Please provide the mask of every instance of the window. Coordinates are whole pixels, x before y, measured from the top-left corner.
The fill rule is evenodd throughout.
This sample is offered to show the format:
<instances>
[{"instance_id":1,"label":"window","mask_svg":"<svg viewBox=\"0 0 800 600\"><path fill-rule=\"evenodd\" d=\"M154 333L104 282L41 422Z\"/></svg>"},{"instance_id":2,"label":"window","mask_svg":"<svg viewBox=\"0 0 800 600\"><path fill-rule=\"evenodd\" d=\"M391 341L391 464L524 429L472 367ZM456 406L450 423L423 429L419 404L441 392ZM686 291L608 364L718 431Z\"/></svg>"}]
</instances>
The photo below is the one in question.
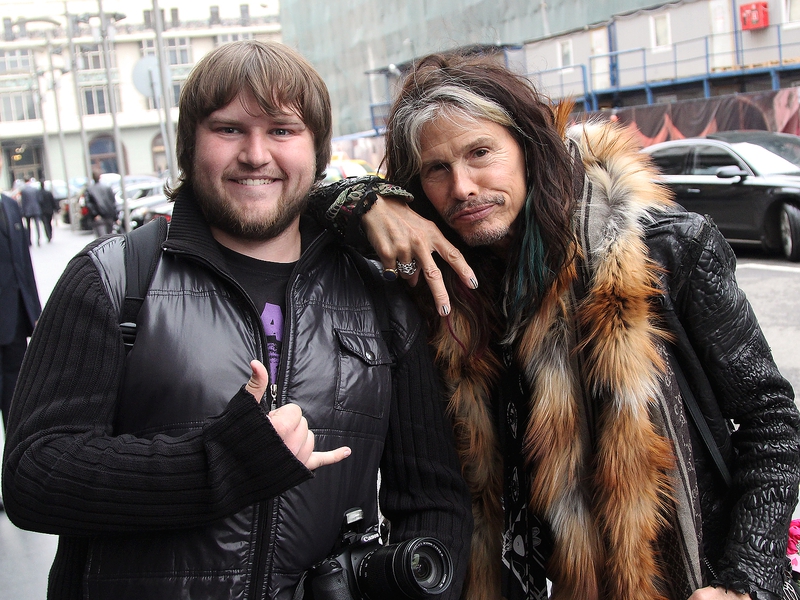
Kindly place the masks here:
<instances>
[{"instance_id":1,"label":"window","mask_svg":"<svg viewBox=\"0 0 800 600\"><path fill-rule=\"evenodd\" d=\"M110 108L107 101L107 91L105 86L94 86L92 87L85 87L81 89L82 103L83 114L87 115L98 114L104 114L110 112Z\"/></svg>"},{"instance_id":2,"label":"window","mask_svg":"<svg viewBox=\"0 0 800 600\"><path fill-rule=\"evenodd\" d=\"M184 81L172 82L172 90L173 96L172 98L173 106L178 106L179 103L180 93L184 83Z\"/></svg>"},{"instance_id":3,"label":"window","mask_svg":"<svg viewBox=\"0 0 800 600\"><path fill-rule=\"evenodd\" d=\"M39 118L39 116L33 92L17 92L15 93L5 93L0 96L0 121L15 121L34 120Z\"/></svg>"},{"instance_id":4,"label":"window","mask_svg":"<svg viewBox=\"0 0 800 600\"><path fill-rule=\"evenodd\" d=\"M240 33L235 33L223 34L214 36L214 41L215 47L226 43L235 41L253 39L252 32L242 32Z\"/></svg>"},{"instance_id":5,"label":"window","mask_svg":"<svg viewBox=\"0 0 800 600\"><path fill-rule=\"evenodd\" d=\"M140 42L141 57L152 56L157 56L155 45L155 40L149 40L145 39Z\"/></svg>"},{"instance_id":6,"label":"window","mask_svg":"<svg viewBox=\"0 0 800 600\"><path fill-rule=\"evenodd\" d=\"M679 175L683 173L687 157L690 151L690 147L670 147L654 151L649 155L663 175Z\"/></svg>"},{"instance_id":7,"label":"window","mask_svg":"<svg viewBox=\"0 0 800 600\"><path fill-rule=\"evenodd\" d=\"M0 51L0 73L4 73L18 71L31 72L31 67L29 50L25 49Z\"/></svg>"},{"instance_id":8,"label":"window","mask_svg":"<svg viewBox=\"0 0 800 600\"><path fill-rule=\"evenodd\" d=\"M89 145L89 149L92 165L100 165L102 172L114 173L118 173L119 169L116 156L115 144L112 136L100 136L90 141Z\"/></svg>"},{"instance_id":9,"label":"window","mask_svg":"<svg viewBox=\"0 0 800 600\"><path fill-rule=\"evenodd\" d=\"M800 0L785 0L786 6L787 21L800 21Z\"/></svg>"},{"instance_id":10,"label":"window","mask_svg":"<svg viewBox=\"0 0 800 600\"><path fill-rule=\"evenodd\" d=\"M187 37L181 37L164 40L166 41L168 60L170 65L185 65L191 63L191 40Z\"/></svg>"},{"instance_id":11,"label":"window","mask_svg":"<svg viewBox=\"0 0 800 600\"><path fill-rule=\"evenodd\" d=\"M710 147L700 147L695 154L694 166L691 171L691 175L710 175L715 176L718 169L725 166L736 166L741 168L739 161L729 152L722 148Z\"/></svg>"},{"instance_id":12,"label":"window","mask_svg":"<svg viewBox=\"0 0 800 600\"><path fill-rule=\"evenodd\" d=\"M185 37L178 37L180 38L166 39L165 42L169 64L172 65L183 65L191 63L191 42L189 38ZM149 56L156 56L155 40L142 40L140 43L140 49L142 57Z\"/></svg>"},{"instance_id":13,"label":"window","mask_svg":"<svg viewBox=\"0 0 800 600\"><path fill-rule=\"evenodd\" d=\"M573 47L571 38L566 40L562 40L558 42L559 57L559 67L568 67L573 66Z\"/></svg>"},{"instance_id":14,"label":"window","mask_svg":"<svg viewBox=\"0 0 800 600\"><path fill-rule=\"evenodd\" d=\"M651 17L651 40L653 49L663 49L671 46L671 31L669 13L665 13Z\"/></svg>"},{"instance_id":15,"label":"window","mask_svg":"<svg viewBox=\"0 0 800 600\"><path fill-rule=\"evenodd\" d=\"M105 67L103 52L101 45L81 45L79 49L77 60L79 70L97 70L104 69ZM112 49L111 63L112 67L114 63L113 56L113 51Z\"/></svg>"}]
</instances>

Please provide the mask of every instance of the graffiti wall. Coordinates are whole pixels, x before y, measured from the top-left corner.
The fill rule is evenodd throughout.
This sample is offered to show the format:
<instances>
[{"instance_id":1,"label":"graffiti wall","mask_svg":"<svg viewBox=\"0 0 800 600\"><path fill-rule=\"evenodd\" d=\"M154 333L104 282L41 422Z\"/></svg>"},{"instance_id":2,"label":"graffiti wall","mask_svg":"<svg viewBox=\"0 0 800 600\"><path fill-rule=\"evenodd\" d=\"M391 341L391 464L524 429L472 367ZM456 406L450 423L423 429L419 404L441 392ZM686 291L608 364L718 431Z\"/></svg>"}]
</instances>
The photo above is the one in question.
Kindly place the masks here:
<instances>
[{"instance_id":1,"label":"graffiti wall","mask_svg":"<svg viewBox=\"0 0 800 600\"><path fill-rule=\"evenodd\" d=\"M800 116L798 112L798 88L786 88L775 91L731 95L661 104L616 109L612 117L634 129L644 146L668 140L702 136L719 131L751 129L800 134Z\"/></svg>"}]
</instances>

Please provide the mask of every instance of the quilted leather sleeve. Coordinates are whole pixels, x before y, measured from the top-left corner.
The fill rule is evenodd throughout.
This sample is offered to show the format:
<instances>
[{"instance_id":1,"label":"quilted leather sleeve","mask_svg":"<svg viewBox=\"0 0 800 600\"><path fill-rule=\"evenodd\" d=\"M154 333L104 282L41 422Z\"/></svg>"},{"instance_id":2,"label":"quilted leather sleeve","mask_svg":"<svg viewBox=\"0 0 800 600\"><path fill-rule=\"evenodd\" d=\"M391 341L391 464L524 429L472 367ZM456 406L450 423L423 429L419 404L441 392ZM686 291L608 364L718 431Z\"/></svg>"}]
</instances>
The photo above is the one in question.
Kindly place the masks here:
<instances>
[{"instance_id":1,"label":"quilted leather sleeve","mask_svg":"<svg viewBox=\"0 0 800 600\"><path fill-rule=\"evenodd\" d=\"M713 223L693 213L676 213L660 222L653 230L652 254L667 268L670 292L677 312L712 386L723 416L734 422L735 430L731 436L736 458L732 474L734 498L727 537L716 541L725 545L715 571L717 582L727 588L748 593L755 599L779 597L783 583L789 521L797 501L800 482L800 418L791 386L780 374L753 310L735 279L736 256Z\"/></svg>"}]
</instances>

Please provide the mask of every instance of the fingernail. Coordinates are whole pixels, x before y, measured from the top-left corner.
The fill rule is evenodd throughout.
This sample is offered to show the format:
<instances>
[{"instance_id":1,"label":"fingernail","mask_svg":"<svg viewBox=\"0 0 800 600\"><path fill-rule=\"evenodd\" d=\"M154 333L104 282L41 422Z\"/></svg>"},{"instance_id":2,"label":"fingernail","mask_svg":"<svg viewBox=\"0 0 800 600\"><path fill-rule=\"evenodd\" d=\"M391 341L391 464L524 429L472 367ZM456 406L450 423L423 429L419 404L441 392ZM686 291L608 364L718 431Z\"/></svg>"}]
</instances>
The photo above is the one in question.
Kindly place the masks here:
<instances>
[{"instance_id":1,"label":"fingernail","mask_svg":"<svg viewBox=\"0 0 800 600\"><path fill-rule=\"evenodd\" d=\"M351 455L351 450L350 448L346 448L344 451L344 456L347 457Z\"/></svg>"},{"instance_id":2,"label":"fingernail","mask_svg":"<svg viewBox=\"0 0 800 600\"><path fill-rule=\"evenodd\" d=\"M470 278L472 289L477 289L478 287L478 282L476 278L474 277Z\"/></svg>"},{"instance_id":3,"label":"fingernail","mask_svg":"<svg viewBox=\"0 0 800 600\"><path fill-rule=\"evenodd\" d=\"M450 307L446 305L444 305L440 308L440 312L441 316L447 316L450 312Z\"/></svg>"}]
</instances>

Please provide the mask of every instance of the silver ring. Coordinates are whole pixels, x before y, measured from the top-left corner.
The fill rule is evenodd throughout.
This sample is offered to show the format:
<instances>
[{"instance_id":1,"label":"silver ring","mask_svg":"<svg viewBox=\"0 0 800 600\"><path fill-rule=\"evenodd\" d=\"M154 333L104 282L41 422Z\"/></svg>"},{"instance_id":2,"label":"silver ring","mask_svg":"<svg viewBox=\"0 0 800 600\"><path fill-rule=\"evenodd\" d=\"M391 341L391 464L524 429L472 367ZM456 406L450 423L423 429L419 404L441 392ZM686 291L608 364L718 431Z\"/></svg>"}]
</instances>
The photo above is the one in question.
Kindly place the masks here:
<instances>
[{"instance_id":1,"label":"silver ring","mask_svg":"<svg viewBox=\"0 0 800 600\"><path fill-rule=\"evenodd\" d=\"M417 268L417 261L412 258L411 262L407 263L401 263L400 260L396 261L396 270L400 273L404 275L411 276L416 272Z\"/></svg>"}]
</instances>

